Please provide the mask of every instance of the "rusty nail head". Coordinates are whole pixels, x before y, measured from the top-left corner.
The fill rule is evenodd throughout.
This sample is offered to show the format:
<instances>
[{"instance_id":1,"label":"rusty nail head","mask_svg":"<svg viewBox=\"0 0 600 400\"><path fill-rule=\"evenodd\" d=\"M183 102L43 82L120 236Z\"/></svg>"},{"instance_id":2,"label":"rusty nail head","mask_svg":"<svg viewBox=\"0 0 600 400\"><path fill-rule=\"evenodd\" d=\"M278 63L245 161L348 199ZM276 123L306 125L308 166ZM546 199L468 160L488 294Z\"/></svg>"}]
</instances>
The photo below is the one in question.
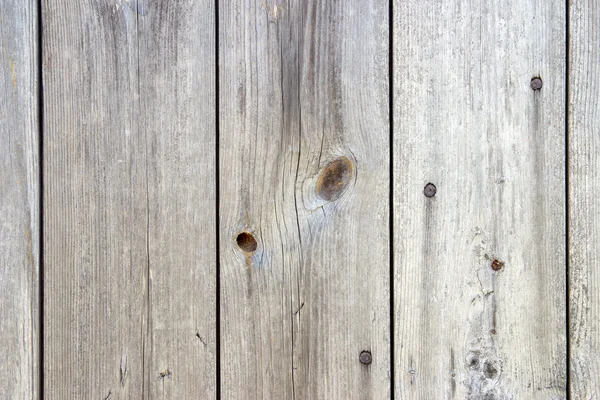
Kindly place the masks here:
<instances>
[{"instance_id":1,"label":"rusty nail head","mask_svg":"<svg viewBox=\"0 0 600 400\"><path fill-rule=\"evenodd\" d=\"M424 193L426 197L430 198L436 195L436 190L437 190L435 185L431 183L429 183L425 186L424 191Z\"/></svg>"},{"instance_id":2,"label":"rusty nail head","mask_svg":"<svg viewBox=\"0 0 600 400\"><path fill-rule=\"evenodd\" d=\"M492 261L491 268L495 271L499 271L504 266L504 262L501 261L497 259L495 259Z\"/></svg>"},{"instance_id":3,"label":"rusty nail head","mask_svg":"<svg viewBox=\"0 0 600 400\"><path fill-rule=\"evenodd\" d=\"M543 83L540 77L536 77L531 80L531 88L534 90L539 90L542 88L543 84Z\"/></svg>"},{"instance_id":4,"label":"rusty nail head","mask_svg":"<svg viewBox=\"0 0 600 400\"><path fill-rule=\"evenodd\" d=\"M371 364L372 360L372 356L370 352L368 351L362 351L359 356L359 359L362 364Z\"/></svg>"}]
</instances>

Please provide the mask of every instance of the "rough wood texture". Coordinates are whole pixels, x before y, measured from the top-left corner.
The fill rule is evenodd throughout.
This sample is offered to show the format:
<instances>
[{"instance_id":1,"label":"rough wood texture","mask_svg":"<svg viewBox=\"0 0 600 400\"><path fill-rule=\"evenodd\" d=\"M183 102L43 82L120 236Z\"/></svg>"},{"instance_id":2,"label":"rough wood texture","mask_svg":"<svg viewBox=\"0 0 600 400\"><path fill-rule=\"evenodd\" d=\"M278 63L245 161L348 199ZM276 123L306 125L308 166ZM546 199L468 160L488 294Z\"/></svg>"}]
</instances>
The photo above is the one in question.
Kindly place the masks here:
<instances>
[{"instance_id":1,"label":"rough wood texture","mask_svg":"<svg viewBox=\"0 0 600 400\"><path fill-rule=\"evenodd\" d=\"M109 1L59 2L43 1L45 118L44 165L45 326L45 394L48 399L87 398L103 399L182 398L215 398L215 294L216 247L215 228L215 54L213 1L175 3L168 1Z\"/></svg>"},{"instance_id":2,"label":"rough wood texture","mask_svg":"<svg viewBox=\"0 0 600 400\"><path fill-rule=\"evenodd\" d=\"M565 294L565 1L508 0L485 2L468 0L407 2L394 1L394 207L395 379L397 399L564 399L566 395ZM436 185L438 193L430 199L423 194L428 181ZM531 90L531 78L538 76L544 81L540 91Z\"/></svg>"},{"instance_id":3,"label":"rough wood texture","mask_svg":"<svg viewBox=\"0 0 600 400\"><path fill-rule=\"evenodd\" d=\"M598 288L600 281L600 204L598 200L600 189L600 137L598 97L600 93L600 5L593 1L572 0L570 5L569 82L569 123L568 132L569 150L569 251L570 307L570 364L571 400L597 399L600 394L600 298Z\"/></svg>"},{"instance_id":4,"label":"rough wood texture","mask_svg":"<svg viewBox=\"0 0 600 400\"><path fill-rule=\"evenodd\" d=\"M220 208L222 396L226 399L390 399L389 228L388 2L351 0L341 2L310 0L295 2L249 0L237 2L221 0L220 4ZM360 364L359 353L370 350L374 359L370 365Z\"/></svg>"},{"instance_id":5,"label":"rough wood texture","mask_svg":"<svg viewBox=\"0 0 600 400\"><path fill-rule=\"evenodd\" d=\"M1 341L0 349L0 399L37 399L39 395L39 306L39 208L39 150L37 8L36 1L0 0L0 208L0 335Z\"/></svg>"},{"instance_id":6,"label":"rough wood texture","mask_svg":"<svg viewBox=\"0 0 600 400\"><path fill-rule=\"evenodd\" d=\"M148 139L149 236L150 290L149 346L146 350L150 398L183 399L213 399L216 395L216 347L218 338L216 328L216 112L215 20L214 0L198 0L190 1L147 1L139 13L141 116L140 124ZM166 371L166 378L159 378Z\"/></svg>"}]
</instances>

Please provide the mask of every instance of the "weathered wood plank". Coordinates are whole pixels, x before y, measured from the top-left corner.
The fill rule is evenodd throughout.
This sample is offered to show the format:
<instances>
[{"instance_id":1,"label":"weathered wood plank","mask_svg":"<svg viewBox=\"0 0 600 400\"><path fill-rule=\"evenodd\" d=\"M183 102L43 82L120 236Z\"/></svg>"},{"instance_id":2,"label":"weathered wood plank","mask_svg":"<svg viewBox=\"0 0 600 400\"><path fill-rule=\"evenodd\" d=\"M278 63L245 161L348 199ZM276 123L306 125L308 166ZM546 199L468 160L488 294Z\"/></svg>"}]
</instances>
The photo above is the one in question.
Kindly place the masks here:
<instances>
[{"instance_id":1,"label":"weathered wood plank","mask_svg":"<svg viewBox=\"0 0 600 400\"><path fill-rule=\"evenodd\" d=\"M570 295L570 364L571 400L587 400L600 397L600 299L597 288L600 283L600 205L598 198L600 187L600 137L598 97L600 93L600 49L600 4L591 1L571 0L570 4L569 79L569 124L568 128L569 158L569 273Z\"/></svg>"},{"instance_id":2,"label":"weathered wood plank","mask_svg":"<svg viewBox=\"0 0 600 400\"><path fill-rule=\"evenodd\" d=\"M176 4L166 1L146 2L101 0L76 3L43 1L45 118L44 123L44 224L45 267L44 282L45 394L49 399L78 398L186 398L215 396L215 166L214 15L210 1Z\"/></svg>"},{"instance_id":3,"label":"weathered wood plank","mask_svg":"<svg viewBox=\"0 0 600 400\"><path fill-rule=\"evenodd\" d=\"M565 277L565 9L564 1L508 0L493 2L458 0L449 1L394 1L394 129L395 373L396 397L402 399L556 399L566 398ZM424 188L429 181L438 187L434 197L425 197ZM542 90L532 90L531 80L538 75L544 80Z\"/></svg>"},{"instance_id":4,"label":"weathered wood plank","mask_svg":"<svg viewBox=\"0 0 600 400\"><path fill-rule=\"evenodd\" d=\"M292 2L249 0L241 2L219 1L220 85L220 208L222 396L227 399L388 399L390 395L389 254L389 201L388 2L353 0L341 2L310 0ZM372 351L372 364L361 365L358 355L364 350Z\"/></svg>"},{"instance_id":5,"label":"weathered wood plank","mask_svg":"<svg viewBox=\"0 0 600 400\"><path fill-rule=\"evenodd\" d=\"M175 1L169 0L139 2L140 78L141 106L140 133L147 135L147 163L148 179L150 291L149 346L146 350L146 367L149 383L149 398L182 399L214 399L216 395L216 347L218 338L216 328L216 137L216 53L214 0ZM159 379L162 372L167 374L165 378Z\"/></svg>"},{"instance_id":6,"label":"weathered wood plank","mask_svg":"<svg viewBox=\"0 0 600 400\"><path fill-rule=\"evenodd\" d=\"M139 130L138 56L135 8L126 2L67 2L43 1L42 6L43 25L44 149L44 394L49 399L84 398L142 398L144 387L144 348L148 347L148 277L148 194L146 164L146 137Z\"/></svg>"},{"instance_id":7,"label":"weathered wood plank","mask_svg":"<svg viewBox=\"0 0 600 400\"><path fill-rule=\"evenodd\" d=\"M39 256L40 185L39 172L38 57L37 3L33 1L0 0L0 94L0 185L0 335L2 342L0 354L0 399L37 399L39 395L40 376L39 361L39 279L40 273Z\"/></svg>"}]
</instances>

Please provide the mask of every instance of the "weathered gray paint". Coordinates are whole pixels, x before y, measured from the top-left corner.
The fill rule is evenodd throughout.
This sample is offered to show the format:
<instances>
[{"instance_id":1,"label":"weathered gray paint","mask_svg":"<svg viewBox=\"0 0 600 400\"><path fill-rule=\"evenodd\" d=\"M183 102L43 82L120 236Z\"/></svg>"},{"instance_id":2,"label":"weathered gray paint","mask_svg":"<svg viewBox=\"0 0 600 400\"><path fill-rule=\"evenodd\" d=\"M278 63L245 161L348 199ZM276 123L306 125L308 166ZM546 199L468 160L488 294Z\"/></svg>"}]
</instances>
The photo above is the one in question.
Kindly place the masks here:
<instances>
[{"instance_id":1,"label":"weathered gray paint","mask_svg":"<svg viewBox=\"0 0 600 400\"><path fill-rule=\"evenodd\" d=\"M39 346L39 276L40 268L39 257L40 209L38 83L37 3L33 1L0 0L0 236L0 399L37 399L39 395Z\"/></svg>"},{"instance_id":2,"label":"weathered gray paint","mask_svg":"<svg viewBox=\"0 0 600 400\"><path fill-rule=\"evenodd\" d=\"M395 382L397 399L562 399L566 398L565 187L565 61L566 13L564 1L508 0L485 2L467 0L407 2L394 1L394 206ZM429 181L437 186L437 194L429 199L422 191ZM529 86L532 78L538 76L543 79L543 88L536 92ZM492 268L493 260L498 259L499 272Z\"/></svg>"},{"instance_id":3,"label":"weathered gray paint","mask_svg":"<svg viewBox=\"0 0 600 400\"><path fill-rule=\"evenodd\" d=\"M226 399L390 399L389 223L388 2L379 0L275 2L249 1L219 1L220 107L220 207L222 397ZM360 351L371 350L374 361L368 366L359 363ZM252 241L244 239L238 247L237 237L244 230L255 236L256 250Z\"/></svg>"}]
</instances>

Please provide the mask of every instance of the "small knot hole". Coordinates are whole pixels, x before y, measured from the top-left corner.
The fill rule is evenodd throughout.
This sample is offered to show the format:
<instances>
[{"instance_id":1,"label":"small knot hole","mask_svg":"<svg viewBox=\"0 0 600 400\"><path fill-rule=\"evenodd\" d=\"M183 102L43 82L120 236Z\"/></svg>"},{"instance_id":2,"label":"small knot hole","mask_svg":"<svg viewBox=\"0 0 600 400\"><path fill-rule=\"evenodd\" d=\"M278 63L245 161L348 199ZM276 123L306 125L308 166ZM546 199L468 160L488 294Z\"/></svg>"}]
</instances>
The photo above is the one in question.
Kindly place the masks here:
<instances>
[{"instance_id":1,"label":"small knot hole","mask_svg":"<svg viewBox=\"0 0 600 400\"><path fill-rule=\"evenodd\" d=\"M257 250L258 244L256 240L253 235L247 232L243 232L238 235L236 240L237 244L244 252L251 253Z\"/></svg>"},{"instance_id":2,"label":"small knot hole","mask_svg":"<svg viewBox=\"0 0 600 400\"><path fill-rule=\"evenodd\" d=\"M485 376L489 379L495 379L498 374L498 369L490 362L486 362L484 365L484 372Z\"/></svg>"}]
</instances>

